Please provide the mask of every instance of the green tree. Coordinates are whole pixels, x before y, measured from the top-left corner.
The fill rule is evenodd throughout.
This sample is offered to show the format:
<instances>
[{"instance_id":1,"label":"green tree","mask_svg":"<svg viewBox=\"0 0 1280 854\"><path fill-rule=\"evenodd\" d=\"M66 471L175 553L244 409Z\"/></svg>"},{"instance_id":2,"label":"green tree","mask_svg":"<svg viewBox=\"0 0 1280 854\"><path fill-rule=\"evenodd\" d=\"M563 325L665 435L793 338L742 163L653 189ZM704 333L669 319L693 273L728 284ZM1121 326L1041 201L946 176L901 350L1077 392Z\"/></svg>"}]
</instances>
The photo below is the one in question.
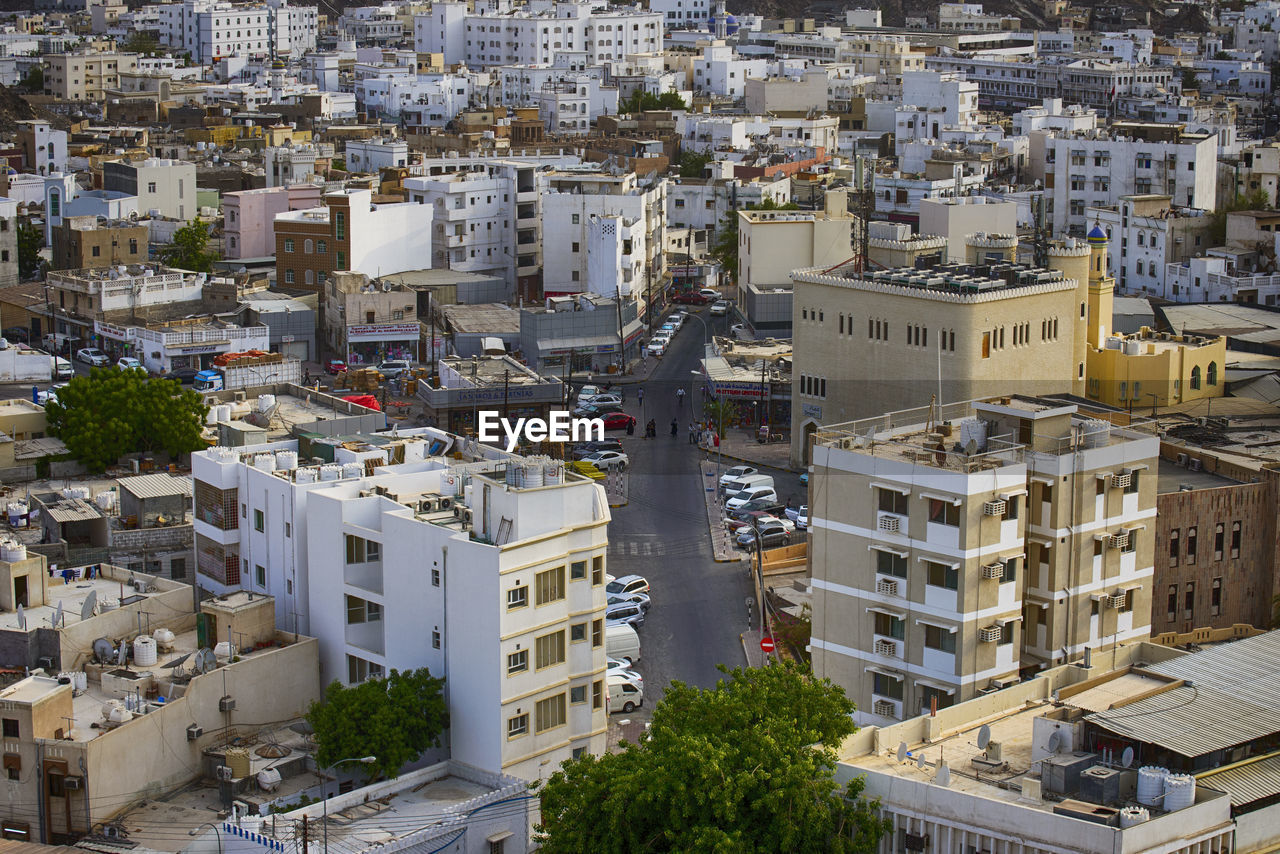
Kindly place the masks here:
<instances>
[{"instance_id":1,"label":"green tree","mask_svg":"<svg viewBox=\"0 0 1280 854\"><path fill-rule=\"evenodd\" d=\"M738 240L739 222L736 209L730 211L723 217L714 237L710 253L711 257L720 263L722 269L736 283L738 272ZM767 196L759 205L747 205L746 210L796 210L800 208L794 203L779 204Z\"/></svg>"},{"instance_id":2,"label":"green tree","mask_svg":"<svg viewBox=\"0 0 1280 854\"><path fill-rule=\"evenodd\" d=\"M854 780L844 792L834 780L835 747L855 729L850 716L854 707L839 687L792 663L761 668L734 670L713 689L701 689L674 682L655 708L651 727L639 745L627 744L621 753L584 757L564 763L540 788L542 822L536 829L545 854L569 852L698 851L707 852L874 852L890 824L877 816L878 805L861 798L862 780Z\"/></svg>"},{"instance_id":3,"label":"green tree","mask_svg":"<svg viewBox=\"0 0 1280 854\"><path fill-rule=\"evenodd\" d=\"M1198 90L1200 87L1194 69L1188 67L1181 70L1181 87L1183 91L1190 90Z\"/></svg>"},{"instance_id":4,"label":"green tree","mask_svg":"<svg viewBox=\"0 0 1280 854\"><path fill-rule=\"evenodd\" d=\"M123 48L125 52L147 55L154 55L160 51L160 46L156 38L151 33L136 31L124 43Z\"/></svg>"},{"instance_id":5,"label":"green tree","mask_svg":"<svg viewBox=\"0 0 1280 854\"><path fill-rule=\"evenodd\" d=\"M38 94L42 93L44 89L44 74L42 66L35 65L30 68L28 72L22 80L21 84L29 93Z\"/></svg>"},{"instance_id":6,"label":"green tree","mask_svg":"<svg viewBox=\"0 0 1280 854\"><path fill-rule=\"evenodd\" d=\"M638 89L631 97L619 102L618 107L619 114L637 113L652 110L687 110L688 106L677 92L669 91L657 95Z\"/></svg>"},{"instance_id":7,"label":"green tree","mask_svg":"<svg viewBox=\"0 0 1280 854\"><path fill-rule=\"evenodd\" d=\"M734 426L740 416L740 410L737 404L731 400L708 397L703 404L703 413L707 422L715 432L722 434L723 430Z\"/></svg>"},{"instance_id":8,"label":"green tree","mask_svg":"<svg viewBox=\"0 0 1280 854\"><path fill-rule=\"evenodd\" d=\"M703 178L705 168L713 159L713 155L709 152L703 153L692 151L687 151L682 153L679 163L679 176L683 178Z\"/></svg>"},{"instance_id":9,"label":"green tree","mask_svg":"<svg viewBox=\"0 0 1280 854\"><path fill-rule=\"evenodd\" d=\"M373 755L378 761L368 766L373 776L394 776L404 764L418 758L427 748L437 745L440 733L448 727L448 712L442 692L444 680L432 677L426 668L402 672L393 669L387 678L373 679L348 687L336 681L329 685L321 702L312 704L307 715L318 745L317 762L321 767L329 767L345 759Z\"/></svg>"},{"instance_id":10,"label":"green tree","mask_svg":"<svg viewBox=\"0 0 1280 854\"><path fill-rule=\"evenodd\" d=\"M162 248L160 252L161 259L166 265L195 272L209 272L214 261L218 260L217 253L208 249L209 231L198 215L191 223L176 230L170 244Z\"/></svg>"},{"instance_id":11,"label":"green tree","mask_svg":"<svg viewBox=\"0 0 1280 854\"><path fill-rule=\"evenodd\" d=\"M93 471L99 472L114 464L126 453L137 451L163 451L175 457L205 447L200 432L208 409L199 394L183 387L175 380L149 379L143 371L96 368L87 376L76 376L45 407L50 432L62 440L73 457Z\"/></svg>"},{"instance_id":12,"label":"green tree","mask_svg":"<svg viewBox=\"0 0 1280 854\"><path fill-rule=\"evenodd\" d=\"M17 240L18 258L20 277L25 280L33 278L38 274L43 264L43 260L40 254L45 245L44 236L41 230L29 223L21 222L18 226L16 238Z\"/></svg>"},{"instance_id":13,"label":"green tree","mask_svg":"<svg viewBox=\"0 0 1280 854\"><path fill-rule=\"evenodd\" d=\"M1266 210L1273 207L1272 201L1264 190L1258 189L1246 195L1238 195L1230 202L1213 213L1210 218L1209 233L1210 245L1215 246L1224 244L1226 240L1226 224L1227 214L1231 212L1254 210Z\"/></svg>"}]
</instances>

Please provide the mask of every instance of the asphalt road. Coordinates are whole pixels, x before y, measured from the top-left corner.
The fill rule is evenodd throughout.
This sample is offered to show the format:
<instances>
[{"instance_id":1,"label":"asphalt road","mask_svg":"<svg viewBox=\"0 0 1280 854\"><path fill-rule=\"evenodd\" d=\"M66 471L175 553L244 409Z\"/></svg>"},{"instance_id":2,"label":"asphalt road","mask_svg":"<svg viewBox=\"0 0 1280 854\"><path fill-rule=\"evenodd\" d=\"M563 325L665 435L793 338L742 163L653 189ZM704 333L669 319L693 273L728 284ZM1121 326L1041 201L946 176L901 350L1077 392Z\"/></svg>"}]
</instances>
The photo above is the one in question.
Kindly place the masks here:
<instances>
[{"instance_id":1,"label":"asphalt road","mask_svg":"<svg viewBox=\"0 0 1280 854\"><path fill-rule=\"evenodd\" d=\"M635 436L622 439L630 457L628 505L615 509L610 529L610 573L617 577L632 573L644 575L650 581L652 605L643 628L639 629L643 658L638 667L645 680L646 702L642 711L629 717L644 719L672 680L710 688L721 676L716 665L742 666L745 662L739 635L748 628L745 600L750 593L749 579L739 564L717 564L712 557L698 462L701 451L688 443L687 430L695 397L700 400L699 384L690 372L698 368L704 337L703 326L689 319L645 385L629 387L625 409L641 421ZM657 421L658 436L653 440L643 439L643 425L651 418ZM700 314L723 335L726 329L725 318L710 318L704 309ZM682 403L676 396L678 386L687 391ZM670 436L672 419L677 420L677 437ZM644 388L643 404L639 401L638 388Z\"/></svg>"}]
</instances>

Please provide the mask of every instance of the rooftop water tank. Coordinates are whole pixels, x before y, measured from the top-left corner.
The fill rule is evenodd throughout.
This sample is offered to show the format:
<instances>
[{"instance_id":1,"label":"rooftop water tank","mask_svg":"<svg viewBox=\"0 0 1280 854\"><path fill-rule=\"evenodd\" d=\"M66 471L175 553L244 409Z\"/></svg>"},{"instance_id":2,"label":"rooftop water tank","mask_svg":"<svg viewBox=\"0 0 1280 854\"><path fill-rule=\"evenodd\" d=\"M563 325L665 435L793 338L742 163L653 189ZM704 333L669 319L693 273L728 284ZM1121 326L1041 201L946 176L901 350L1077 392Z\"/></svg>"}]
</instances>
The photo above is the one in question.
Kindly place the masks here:
<instances>
[{"instance_id":1,"label":"rooftop water tank","mask_svg":"<svg viewBox=\"0 0 1280 854\"><path fill-rule=\"evenodd\" d=\"M4 540L0 542L0 559L11 563L21 561L27 559L27 550L25 545L19 542L12 540Z\"/></svg>"},{"instance_id":2,"label":"rooftop water tank","mask_svg":"<svg viewBox=\"0 0 1280 854\"><path fill-rule=\"evenodd\" d=\"M289 471L296 468L298 460L297 452L290 450L281 450L276 452L276 465L279 470Z\"/></svg>"},{"instance_id":3,"label":"rooftop water tank","mask_svg":"<svg viewBox=\"0 0 1280 854\"><path fill-rule=\"evenodd\" d=\"M157 643L152 637L145 635L139 635L133 642L134 663L140 667L154 666L157 661Z\"/></svg>"},{"instance_id":4,"label":"rooftop water tank","mask_svg":"<svg viewBox=\"0 0 1280 854\"><path fill-rule=\"evenodd\" d=\"M1120 810L1119 821L1121 829L1134 826L1148 821L1150 817L1148 810L1144 807L1134 806L1125 807Z\"/></svg>"},{"instance_id":5,"label":"rooftop water tank","mask_svg":"<svg viewBox=\"0 0 1280 854\"><path fill-rule=\"evenodd\" d=\"M1196 795L1196 778L1190 775L1178 774L1168 774L1164 781L1164 794L1163 805L1164 809L1171 812L1183 809L1194 804Z\"/></svg>"},{"instance_id":6,"label":"rooftop water tank","mask_svg":"<svg viewBox=\"0 0 1280 854\"><path fill-rule=\"evenodd\" d=\"M342 466L331 464L320 466L320 473L319 480L323 482L338 480L342 474Z\"/></svg>"},{"instance_id":7,"label":"rooftop water tank","mask_svg":"<svg viewBox=\"0 0 1280 854\"><path fill-rule=\"evenodd\" d=\"M276 459L274 454L266 453L254 456L254 468L265 471L274 471L276 468Z\"/></svg>"},{"instance_id":8,"label":"rooftop water tank","mask_svg":"<svg viewBox=\"0 0 1280 854\"><path fill-rule=\"evenodd\" d=\"M1139 769L1136 796L1139 803L1145 806L1160 806L1163 798L1167 770L1157 766L1145 766Z\"/></svg>"},{"instance_id":9,"label":"rooftop water tank","mask_svg":"<svg viewBox=\"0 0 1280 854\"><path fill-rule=\"evenodd\" d=\"M172 651L175 639L175 634L169 628L160 628L155 631L153 636L159 650L166 652Z\"/></svg>"}]
</instances>

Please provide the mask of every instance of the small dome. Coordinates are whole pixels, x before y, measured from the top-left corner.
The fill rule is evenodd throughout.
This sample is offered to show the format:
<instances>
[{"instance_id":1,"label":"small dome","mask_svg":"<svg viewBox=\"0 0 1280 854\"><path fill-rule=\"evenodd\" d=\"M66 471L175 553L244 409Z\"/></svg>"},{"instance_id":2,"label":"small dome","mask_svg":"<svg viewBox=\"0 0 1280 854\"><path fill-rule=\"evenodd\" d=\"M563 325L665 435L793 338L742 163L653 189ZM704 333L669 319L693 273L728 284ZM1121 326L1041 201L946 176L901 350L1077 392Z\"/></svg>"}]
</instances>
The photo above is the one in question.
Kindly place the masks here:
<instances>
[{"instance_id":1,"label":"small dome","mask_svg":"<svg viewBox=\"0 0 1280 854\"><path fill-rule=\"evenodd\" d=\"M1087 233L1087 241L1091 244L1104 244L1108 243L1109 239L1106 233L1099 224L1095 223L1094 227Z\"/></svg>"}]
</instances>

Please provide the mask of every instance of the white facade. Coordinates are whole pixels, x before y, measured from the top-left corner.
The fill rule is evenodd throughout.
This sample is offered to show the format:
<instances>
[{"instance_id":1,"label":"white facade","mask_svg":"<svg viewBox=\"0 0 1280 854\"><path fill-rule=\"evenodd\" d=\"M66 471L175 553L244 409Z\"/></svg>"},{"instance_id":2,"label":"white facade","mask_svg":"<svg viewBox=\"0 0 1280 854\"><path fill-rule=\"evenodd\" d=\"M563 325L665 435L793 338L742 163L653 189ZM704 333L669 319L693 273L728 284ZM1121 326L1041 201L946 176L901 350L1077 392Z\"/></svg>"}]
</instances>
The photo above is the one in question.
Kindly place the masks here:
<instances>
[{"instance_id":1,"label":"white facade","mask_svg":"<svg viewBox=\"0 0 1280 854\"><path fill-rule=\"evenodd\" d=\"M649 10L663 14L665 26L668 30L685 29L707 29L713 9L712 0L650 0Z\"/></svg>"},{"instance_id":2,"label":"white facade","mask_svg":"<svg viewBox=\"0 0 1280 854\"><path fill-rule=\"evenodd\" d=\"M486 169L475 171L461 171L438 176L406 178L402 183L411 203L428 206L432 212L434 249L430 267L501 276L511 288L515 282L516 258L517 210L512 201L516 194L515 170ZM537 218L529 217L526 226L536 230Z\"/></svg>"},{"instance_id":3,"label":"white facade","mask_svg":"<svg viewBox=\"0 0 1280 854\"><path fill-rule=\"evenodd\" d=\"M67 132L53 128L47 121L30 121L19 124L22 133L31 135L32 149L28 154L32 160L27 164L36 174L44 176L67 171Z\"/></svg>"},{"instance_id":4,"label":"white facade","mask_svg":"<svg viewBox=\"0 0 1280 854\"><path fill-rule=\"evenodd\" d=\"M909 71L903 73L901 104L895 111L895 142L900 146L912 140L939 140L947 128L966 128L972 125L978 105L978 86L955 73L931 71Z\"/></svg>"},{"instance_id":5,"label":"white facade","mask_svg":"<svg viewBox=\"0 0 1280 854\"><path fill-rule=\"evenodd\" d=\"M1173 205L1213 210L1216 206L1217 178L1217 136L1187 137L1181 142L1150 142L1098 133L1046 140L1046 176L1052 175L1053 187L1046 189L1054 233L1084 233L1087 229L1085 207L1110 205L1118 196L1158 193L1171 196Z\"/></svg>"},{"instance_id":6,"label":"white facade","mask_svg":"<svg viewBox=\"0 0 1280 854\"><path fill-rule=\"evenodd\" d=\"M104 188L136 195L138 213L157 215L179 220L186 220L196 215L196 168L194 163L170 159L150 158L145 161L133 163L106 163L103 168Z\"/></svg>"},{"instance_id":7,"label":"white facade","mask_svg":"<svg viewBox=\"0 0 1280 854\"><path fill-rule=\"evenodd\" d=\"M235 4L221 0L184 0L180 3L165 3L158 7L160 40L171 47L189 52L196 64L206 64L226 55L265 56L272 54L271 36L274 32L276 54L300 55L315 48L318 29L317 8L309 6L289 6L286 0L271 0L266 4Z\"/></svg>"},{"instance_id":8,"label":"white facade","mask_svg":"<svg viewBox=\"0 0 1280 854\"><path fill-rule=\"evenodd\" d=\"M376 140L355 140L347 142L345 150L347 172L378 174L381 169L407 166L409 159L408 143L401 140L386 139Z\"/></svg>"},{"instance_id":9,"label":"white facade","mask_svg":"<svg viewBox=\"0 0 1280 854\"><path fill-rule=\"evenodd\" d=\"M388 118L399 117L407 106L430 106L426 126L443 127L468 105L476 88L474 75L452 73L415 75L410 68L399 71L386 71L358 80L354 86L357 99L364 109L372 114Z\"/></svg>"},{"instance_id":10,"label":"white facade","mask_svg":"<svg viewBox=\"0 0 1280 854\"><path fill-rule=\"evenodd\" d=\"M316 169L317 160L325 155L315 146L310 143L299 146L271 146L263 149L263 165L266 187L287 187L294 184L307 183L314 183L318 181Z\"/></svg>"},{"instance_id":11,"label":"white facade","mask_svg":"<svg viewBox=\"0 0 1280 854\"><path fill-rule=\"evenodd\" d=\"M427 455L433 441L447 449L455 437L430 429L401 432L406 462L365 477L364 459L387 460L385 450L335 448L335 467L296 467L297 442L203 452L193 455L196 502L195 532L199 583L217 592L239 588L276 596L279 627L311 634L320 641L322 679L352 684L396 670L424 667L446 679L452 759L534 780L578 751L602 753L605 745L603 614L608 512L602 489L588 479L560 472L561 483L526 489L506 484L505 467L522 461L482 449L492 460L463 463Z\"/></svg>"},{"instance_id":12,"label":"white facade","mask_svg":"<svg viewBox=\"0 0 1280 854\"><path fill-rule=\"evenodd\" d=\"M750 59L739 57L733 48L717 41L705 47L702 56L693 61L695 91L736 99L745 96L745 85L747 77L764 77L768 71L768 61L763 59Z\"/></svg>"},{"instance_id":13,"label":"white facade","mask_svg":"<svg viewBox=\"0 0 1280 854\"><path fill-rule=\"evenodd\" d=\"M1249 302L1274 307L1280 299L1280 275L1234 275L1230 272L1225 257L1193 257L1184 263L1170 263L1165 265L1162 289L1151 295L1179 303L1238 302L1247 294Z\"/></svg>"}]
</instances>

